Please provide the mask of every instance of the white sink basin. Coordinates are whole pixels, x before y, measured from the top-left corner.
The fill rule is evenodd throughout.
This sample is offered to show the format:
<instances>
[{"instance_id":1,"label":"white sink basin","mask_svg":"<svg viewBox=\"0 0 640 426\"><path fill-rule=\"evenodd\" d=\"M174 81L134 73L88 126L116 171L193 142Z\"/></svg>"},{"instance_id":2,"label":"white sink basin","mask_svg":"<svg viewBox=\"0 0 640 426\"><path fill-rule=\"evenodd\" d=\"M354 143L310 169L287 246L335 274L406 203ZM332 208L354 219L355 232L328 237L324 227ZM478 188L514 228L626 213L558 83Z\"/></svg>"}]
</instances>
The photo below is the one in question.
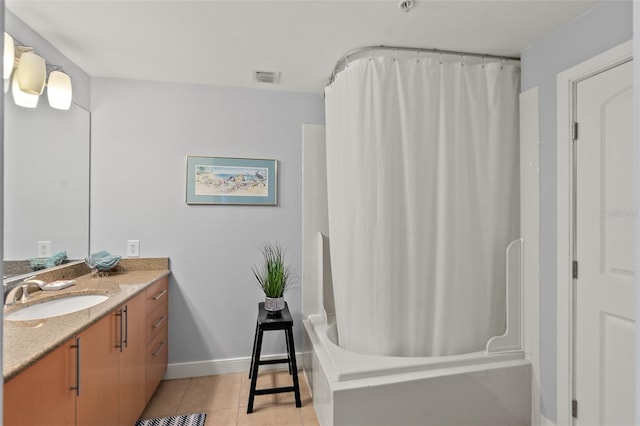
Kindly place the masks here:
<instances>
[{"instance_id":1,"label":"white sink basin","mask_svg":"<svg viewBox=\"0 0 640 426\"><path fill-rule=\"evenodd\" d=\"M20 321L33 320L53 317L68 314L92 307L108 299L108 296L102 295L75 295L48 301L28 306L11 313L5 317L6 320L13 321Z\"/></svg>"}]
</instances>

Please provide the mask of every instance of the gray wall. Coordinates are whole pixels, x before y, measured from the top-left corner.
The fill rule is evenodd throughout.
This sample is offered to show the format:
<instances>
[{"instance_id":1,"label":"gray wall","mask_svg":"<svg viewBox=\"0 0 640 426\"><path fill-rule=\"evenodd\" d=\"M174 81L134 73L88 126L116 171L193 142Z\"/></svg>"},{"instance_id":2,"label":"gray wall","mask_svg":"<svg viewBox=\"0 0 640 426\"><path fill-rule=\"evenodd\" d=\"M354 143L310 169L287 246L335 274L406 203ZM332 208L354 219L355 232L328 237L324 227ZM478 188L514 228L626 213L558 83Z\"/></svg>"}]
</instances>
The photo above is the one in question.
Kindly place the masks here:
<instances>
[{"instance_id":1,"label":"gray wall","mask_svg":"<svg viewBox=\"0 0 640 426\"><path fill-rule=\"evenodd\" d=\"M612 1L604 3L546 37L522 52L522 91L539 85L540 113L540 253L541 379L541 411L544 416L555 421L557 414L556 400L557 394L556 384L557 374L556 311L557 307L556 286L556 208L556 169L557 165L556 152L557 118L556 97L556 76L560 72L632 38L632 1Z\"/></svg>"},{"instance_id":2,"label":"gray wall","mask_svg":"<svg viewBox=\"0 0 640 426\"><path fill-rule=\"evenodd\" d=\"M170 303L170 363L217 360L250 356L258 302L265 298L254 282L250 267L259 260L259 249L264 241L278 241L286 248L288 260L297 274L301 275L302 161L302 123L324 123L324 103L321 95L97 78L92 78L91 251L105 250L124 255L127 239L139 239L141 257L169 256L171 260ZM190 205L185 204L186 155L264 158L278 159L278 207L244 206ZM300 326L301 288L299 284L284 296ZM279 333L265 340L265 353L284 352L283 340ZM301 327L296 326L296 340L302 344Z\"/></svg>"}]
</instances>

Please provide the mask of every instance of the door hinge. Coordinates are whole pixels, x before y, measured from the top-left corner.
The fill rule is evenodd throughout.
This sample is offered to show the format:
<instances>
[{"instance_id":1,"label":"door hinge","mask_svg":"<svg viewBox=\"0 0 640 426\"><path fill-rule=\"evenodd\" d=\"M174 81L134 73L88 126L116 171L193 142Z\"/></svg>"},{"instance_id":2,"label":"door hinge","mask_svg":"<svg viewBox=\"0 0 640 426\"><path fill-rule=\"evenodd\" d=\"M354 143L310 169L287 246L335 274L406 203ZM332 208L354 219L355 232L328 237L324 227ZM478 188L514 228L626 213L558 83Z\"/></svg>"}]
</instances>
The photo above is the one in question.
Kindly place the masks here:
<instances>
[{"instance_id":1,"label":"door hinge","mask_svg":"<svg viewBox=\"0 0 640 426\"><path fill-rule=\"evenodd\" d=\"M572 264L572 277L573 279L577 279L578 277L578 263L577 261L573 261Z\"/></svg>"},{"instance_id":2,"label":"door hinge","mask_svg":"<svg viewBox=\"0 0 640 426\"><path fill-rule=\"evenodd\" d=\"M577 419L578 417L578 403L576 399L574 398L572 401L571 408L572 406L572 417Z\"/></svg>"},{"instance_id":3,"label":"door hinge","mask_svg":"<svg viewBox=\"0 0 640 426\"><path fill-rule=\"evenodd\" d=\"M574 141L578 139L578 122L573 121L575 122L572 123L572 140L574 140Z\"/></svg>"}]
</instances>

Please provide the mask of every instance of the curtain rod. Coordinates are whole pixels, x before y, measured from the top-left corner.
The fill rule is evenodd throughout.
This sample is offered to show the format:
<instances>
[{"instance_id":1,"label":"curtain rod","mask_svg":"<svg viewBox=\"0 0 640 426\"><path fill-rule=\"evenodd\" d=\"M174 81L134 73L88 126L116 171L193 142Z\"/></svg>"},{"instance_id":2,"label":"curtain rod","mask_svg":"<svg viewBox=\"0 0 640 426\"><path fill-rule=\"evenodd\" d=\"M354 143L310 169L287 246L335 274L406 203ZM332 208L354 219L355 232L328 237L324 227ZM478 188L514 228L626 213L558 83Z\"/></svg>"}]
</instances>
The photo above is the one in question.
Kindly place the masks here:
<instances>
[{"instance_id":1,"label":"curtain rod","mask_svg":"<svg viewBox=\"0 0 640 426\"><path fill-rule=\"evenodd\" d=\"M448 55L465 56L504 60L515 61L520 61L519 57L504 56L489 54L484 54L447 50L443 50L432 48L419 48L399 46L394 46L378 45L376 46L368 46L355 49L343 55L337 62L329 78L329 84L333 83L336 77L337 73L343 69L349 57L358 54L371 51L375 49L380 50L409 51L419 53L423 52L430 53Z\"/></svg>"}]
</instances>

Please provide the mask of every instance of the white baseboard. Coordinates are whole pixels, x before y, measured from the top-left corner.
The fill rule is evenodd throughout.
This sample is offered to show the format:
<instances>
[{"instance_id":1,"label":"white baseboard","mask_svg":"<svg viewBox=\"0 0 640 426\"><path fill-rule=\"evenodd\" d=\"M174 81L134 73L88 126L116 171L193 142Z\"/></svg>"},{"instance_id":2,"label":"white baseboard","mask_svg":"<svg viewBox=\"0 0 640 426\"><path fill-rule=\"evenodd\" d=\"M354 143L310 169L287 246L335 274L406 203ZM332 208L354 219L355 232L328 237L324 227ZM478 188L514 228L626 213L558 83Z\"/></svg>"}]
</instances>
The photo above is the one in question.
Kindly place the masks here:
<instances>
[{"instance_id":1,"label":"white baseboard","mask_svg":"<svg viewBox=\"0 0 640 426\"><path fill-rule=\"evenodd\" d=\"M246 372L248 374L251 358L249 357L239 357L226 359L169 364L164 377L165 380L174 379L227 374ZM282 369L286 368L286 363L271 365L261 365L259 370ZM266 360L280 358L286 358L286 354L278 354L274 355L269 355L261 356L261 360ZM299 371L302 367L302 353L296 353L296 361Z\"/></svg>"}]
</instances>

